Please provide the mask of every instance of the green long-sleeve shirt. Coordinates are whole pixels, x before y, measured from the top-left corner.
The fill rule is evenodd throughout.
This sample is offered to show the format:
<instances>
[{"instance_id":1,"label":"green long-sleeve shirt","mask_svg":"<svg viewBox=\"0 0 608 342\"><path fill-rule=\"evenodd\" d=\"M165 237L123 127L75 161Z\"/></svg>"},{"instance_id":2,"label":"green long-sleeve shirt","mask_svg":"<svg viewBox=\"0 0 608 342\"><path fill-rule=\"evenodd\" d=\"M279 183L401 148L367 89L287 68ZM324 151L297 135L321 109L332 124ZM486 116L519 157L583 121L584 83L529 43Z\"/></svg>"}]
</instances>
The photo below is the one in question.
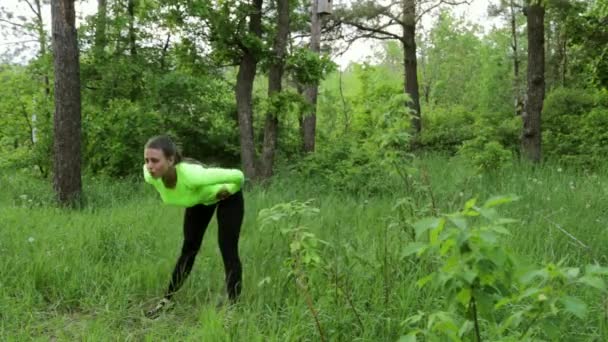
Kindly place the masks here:
<instances>
[{"instance_id":1,"label":"green long-sleeve shirt","mask_svg":"<svg viewBox=\"0 0 608 342\"><path fill-rule=\"evenodd\" d=\"M207 168L201 165L185 162L181 162L176 165L177 182L174 188L167 188L164 184L161 178L156 179L151 176L144 164L143 168L144 178L146 182L153 185L159 193L162 200L165 204L186 207L190 207L198 204L211 205L218 202L217 193L224 187L229 193L233 194L241 190L244 180L244 174L239 170L233 169L211 168Z\"/></svg>"}]
</instances>

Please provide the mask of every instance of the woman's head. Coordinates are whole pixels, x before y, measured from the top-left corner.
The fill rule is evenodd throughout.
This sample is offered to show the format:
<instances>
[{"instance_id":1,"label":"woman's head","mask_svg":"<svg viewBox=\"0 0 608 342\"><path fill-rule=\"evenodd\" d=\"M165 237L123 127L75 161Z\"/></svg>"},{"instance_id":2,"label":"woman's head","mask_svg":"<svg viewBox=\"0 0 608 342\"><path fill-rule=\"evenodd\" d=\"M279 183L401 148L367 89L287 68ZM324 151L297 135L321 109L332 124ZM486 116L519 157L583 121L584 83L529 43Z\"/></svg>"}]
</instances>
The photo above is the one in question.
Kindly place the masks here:
<instances>
[{"instance_id":1,"label":"woman's head","mask_svg":"<svg viewBox=\"0 0 608 342\"><path fill-rule=\"evenodd\" d=\"M163 177L172 167L182 161L182 157L173 141L168 136L160 135L161 136L156 136L149 139L145 146L144 153L144 157L147 169L151 176L155 178Z\"/></svg>"}]
</instances>

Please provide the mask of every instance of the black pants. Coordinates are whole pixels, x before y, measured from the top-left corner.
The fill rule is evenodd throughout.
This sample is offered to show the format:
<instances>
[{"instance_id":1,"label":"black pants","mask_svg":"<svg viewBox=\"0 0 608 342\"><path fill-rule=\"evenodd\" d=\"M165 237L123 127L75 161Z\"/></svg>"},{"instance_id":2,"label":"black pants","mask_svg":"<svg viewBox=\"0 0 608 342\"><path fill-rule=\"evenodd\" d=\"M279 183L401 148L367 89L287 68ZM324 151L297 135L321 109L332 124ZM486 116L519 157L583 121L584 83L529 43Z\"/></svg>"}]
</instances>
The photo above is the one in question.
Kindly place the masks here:
<instances>
[{"instance_id":1,"label":"black pants","mask_svg":"<svg viewBox=\"0 0 608 342\"><path fill-rule=\"evenodd\" d=\"M197 254L200 248L205 231L217 207L218 235L218 241L225 268L225 278L228 295L231 301L235 301L240 294L241 290L242 268L238 253L238 243L244 212L244 204L243 195L241 191L214 205L208 206L200 204L192 207L186 208L184 220L184 239L181 254L175 266L166 296L169 299L180 288L192 269Z\"/></svg>"}]
</instances>

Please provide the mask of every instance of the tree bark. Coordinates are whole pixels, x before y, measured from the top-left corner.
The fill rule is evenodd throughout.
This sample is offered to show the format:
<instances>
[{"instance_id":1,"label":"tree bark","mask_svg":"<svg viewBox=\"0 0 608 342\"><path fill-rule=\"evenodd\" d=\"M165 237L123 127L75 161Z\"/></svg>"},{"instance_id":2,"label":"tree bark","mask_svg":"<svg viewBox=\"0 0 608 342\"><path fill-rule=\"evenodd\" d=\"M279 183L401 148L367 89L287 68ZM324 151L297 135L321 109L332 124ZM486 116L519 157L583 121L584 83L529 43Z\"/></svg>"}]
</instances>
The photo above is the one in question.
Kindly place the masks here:
<instances>
[{"instance_id":1,"label":"tree bark","mask_svg":"<svg viewBox=\"0 0 608 342\"><path fill-rule=\"evenodd\" d=\"M44 24L42 15L41 0L34 0L35 8L30 7L34 13L36 17L36 30L38 34L39 45L40 49L40 56L42 57L46 55L47 51L47 38L46 33L44 28ZM48 70L45 70L43 76L44 88L44 92L46 97L50 96L50 82L48 74Z\"/></svg>"},{"instance_id":2,"label":"tree bark","mask_svg":"<svg viewBox=\"0 0 608 342\"><path fill-rule=\"evenodd\" d=\"M416 0L404 0L403 23L403 38L402 43L404 50L404 66L405 92L411 97L411 101L407 105L412 112L411 125L412 131L415 137L420 133L422 128L421 121L421 115L419 95L419 88L417 70L416 41L415 40L416 16Z\"/></svg>"},{"instance_id":3,"label":"tree bark","mask_svg":"<svg viewBox=\"0 0 608 342\"><path fill-rule=\"evenodd\" d=\"M55 95L54 138L54 188L56 192L58 201L62 204L74 205L80 200L82 192L81 173L81 104L79 58L79 52L77 42L77 31L75 25L75 12L73 0L52 0L51 5L53 45L55 77L54 91Z\"/></svg>"},{"instance_id":4,"label":"tree bark","mask_svg":"<svg viewBox=\"0 0 608 342\"><path fill-rule=\"evenodd\" d=\"M315 148L316 128L316 113L318 90L318 84L313 84L306 87L304 92L305 100L310 106L310 112L305 113L301 123L302 127L303 150L307 153L314 152ZM312 0L311 13L311 32L310 45L309 47L311 51L318 54L320 51L321 19L318 13L318 0Z\"/></svg>"},{"instance_id":5,"label":"tree bark","mask_svg":"<svg viewBox=\"0 0 608 342\"><path fill-rule=\"evenodd\" d=\"M544 19L545 9L540 1L536 0L528 7L527 14L528 38L528 71L527 75L528 81L527 98L525 110L522 116L523 121L522 142L522 153L526 158L535 163L540 162L541 158L541 114L543 106L545 87L544 68L545 70L544 41Z\"/></svg>"},{"instance_id":6,"label":"tree bark","mask_svg":"<svg viewBox=\"0 0 608 342\"><path fill-rule=\"evenodd\" d=\"M128 0L128 4L127 9L129 18L128 35L130 55L135 56L137 55L136 40L135 29L134 25L135 19L135 0Z\"/></svg>"},{"instance_id":7,"label":"tree bark","mask_svg":"<svg viewBox=\"0 0 608 342\"><path fill-rule=\"evenodd\" d=\"M276 102L274 102L276 95L282 91L282 78L284 70L284 66L287 42L289 31L289 0L277 0L278 21L277 22L277 34L275 38L273 50L273 59L269 69L268 97L272 102L270 109L266 116L264 139L261 163L261 178L268 178L272 176L273 170L274 159L277 143L279 123Z\"/></svg>"},{"instance_id":8,"label":"tree bark","mask_svg":"<svg viewBox=\"0 0 608 342\"><path fill-rule=\"evenodd\" d=\"M130 57L134 66L137 62L136 58L137 56L137 43L136 45L137 38L135 26L135 12L136 0L128 0L127 6L128 18L129 19L128 26L128 40ZM131 101L136 101L141 97L142 91L141 81L141 77L139 73L137 69L131 70L131 83L130 97Z\"/></svg>"},{"instance_id":9,"label":"tree bark","mask_svg":"<svg viewBox=\"0 0 608 342\"><path fill-rule=\"evenodd\" d=\"M106 46L106 34L107 12L107 0L98 0L98 10L96 18L95 26L94 47L94 55L97 60L101 59Z\"/></svg>"},{"instance_id":10,"label":"tree bark","mask_svg":"<svg viewBox=\"0 0 608 342\"><path fill-rule=\"evenodd\" d=\"M524 104L523 100L520 73L520 66L518 41L517 37L516 14L514 0L510 0L509 6L510 8L510 17L512 40L512 45L511 45L513 56L514 75L513 86L513 90L515 94L515 115L519 117L522 113Z\"/></svg>"},{"instance_id":11,"label":"tree bark","mask_svg":"<svg viewBox=\"0 0 608 342\"><path fill-rule=\"evenodd\" d=\"M256 74L256 70L258 58L250 48L242 47L243 53L240 63L237 77L236 90L236 98L240 133L241 159L245 175L250 179L256 179L255 150L253 128L253 120L252 97L253 84ZM249 32L261 38L262 28L261 24L262 18L262 8L263 0L253 0L252 12L249 19Z\"/></svg>"}]
</instances>

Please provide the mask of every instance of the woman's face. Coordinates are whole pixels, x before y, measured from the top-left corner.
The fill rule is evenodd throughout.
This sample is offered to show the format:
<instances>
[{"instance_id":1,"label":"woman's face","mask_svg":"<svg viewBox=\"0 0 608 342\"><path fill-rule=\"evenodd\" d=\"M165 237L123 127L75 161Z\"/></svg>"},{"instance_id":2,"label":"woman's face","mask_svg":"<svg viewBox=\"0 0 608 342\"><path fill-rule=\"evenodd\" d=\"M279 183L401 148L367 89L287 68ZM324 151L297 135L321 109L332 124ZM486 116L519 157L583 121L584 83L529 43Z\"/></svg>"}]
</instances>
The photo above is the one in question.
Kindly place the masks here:
<instances>
[{"instance_id":1,"label":"woman's face","mask_svg":"<svg viewBox=\"0 0 608 342\"><path fill-rule=\"evenodd\" d=\"M162 150L153 148L146 148L144 152L144 158L147 170L153 178L158 178L163 177L172 166L174 162L173 157L168 158L167 159Z\"/></svg>"}]
</instances>

